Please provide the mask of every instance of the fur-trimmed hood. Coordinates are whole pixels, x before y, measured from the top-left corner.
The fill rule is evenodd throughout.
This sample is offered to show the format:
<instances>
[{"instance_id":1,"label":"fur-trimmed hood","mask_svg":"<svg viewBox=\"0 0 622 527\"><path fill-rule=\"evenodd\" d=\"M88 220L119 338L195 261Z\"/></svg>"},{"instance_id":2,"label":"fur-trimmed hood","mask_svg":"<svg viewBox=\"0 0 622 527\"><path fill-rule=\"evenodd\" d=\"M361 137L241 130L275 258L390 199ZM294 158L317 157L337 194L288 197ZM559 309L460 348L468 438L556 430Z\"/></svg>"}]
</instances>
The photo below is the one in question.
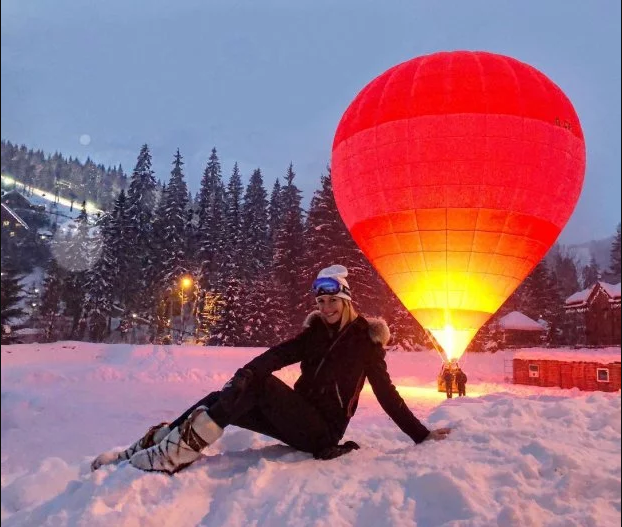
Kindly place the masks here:
<instances>
[{"instance_id":1,"label":"fur-trimmed hood","mask_svg":"<svg viewBox=\"0 0 622 527\"><path fill-rule=\"evenodd\" d=\"M369 335L372 341L377 344L381 344L382 346L386 346L390 339L390 330L385 320L381 318L366 318L359 315L362 318L367 322ZM303 324L303 328L308 328L317 320L322 320L320 311L316 310L308 314Z\"/></svg>"}]
</instances>

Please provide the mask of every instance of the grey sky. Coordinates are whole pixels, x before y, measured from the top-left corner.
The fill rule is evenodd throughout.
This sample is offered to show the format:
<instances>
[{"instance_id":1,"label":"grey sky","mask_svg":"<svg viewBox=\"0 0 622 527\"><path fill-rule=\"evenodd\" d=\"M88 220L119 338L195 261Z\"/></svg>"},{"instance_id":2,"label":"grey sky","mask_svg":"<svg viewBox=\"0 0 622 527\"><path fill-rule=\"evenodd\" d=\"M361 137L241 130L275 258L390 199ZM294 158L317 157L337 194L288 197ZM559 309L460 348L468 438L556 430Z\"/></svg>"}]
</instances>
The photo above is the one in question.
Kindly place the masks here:
<instances>
[{"instance_id":1,"label":"grey sky","mask_svg":"<svg viewBox=\"0 0 622 527\"><path fill-rule=\"evenodd\" d=\"M557 83L571 99L581 119L588 149L588 166L582 198L560 241L570 243L612 235L620 219L621 167L620 0L523 0L519 1L447 0L394 1L346 0L265 0L261 1L207 0L168 1L158 0L3 0L1 5L2 73L1 138L50 152L57 152L110 165L121 163L129 174L142 143L151 145L157 177L167 181L175 148L179 147L186 162L186 175L191 189L196 192L210 149L216 145L227 179L236 160L247 179L253 169L260 166L269 191L277 175L282 178L291 160L307 204L328 162L335 128L348 103L367 82L393 65L416 56L443 50L468 49L504 53L535 66ZM83 146L79 139L82 134L91 135L91 143Z\"/></svg>"}]
</instances>

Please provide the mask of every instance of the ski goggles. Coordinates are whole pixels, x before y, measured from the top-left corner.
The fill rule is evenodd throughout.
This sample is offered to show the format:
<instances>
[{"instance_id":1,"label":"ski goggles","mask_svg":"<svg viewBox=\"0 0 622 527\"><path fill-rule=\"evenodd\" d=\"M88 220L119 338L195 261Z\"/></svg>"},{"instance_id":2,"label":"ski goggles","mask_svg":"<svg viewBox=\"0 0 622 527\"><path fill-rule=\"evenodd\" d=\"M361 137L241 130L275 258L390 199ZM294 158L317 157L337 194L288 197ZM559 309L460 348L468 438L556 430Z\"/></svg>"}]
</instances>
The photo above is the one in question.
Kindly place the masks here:
<instances>
[{"instance_id":1,"label":"ski goggles","mask_svg":"<svg viewBox=\"0 0 622 527\"><path fill-rule=\"evenodd\" d=\"M323 295L336 295L342 292L350 296L350 292L349 288L345 286L333 278L327 277L323 278L319 278L314 281L312 285L312 291L316 297Z\"/></svg>"}]
</instances>

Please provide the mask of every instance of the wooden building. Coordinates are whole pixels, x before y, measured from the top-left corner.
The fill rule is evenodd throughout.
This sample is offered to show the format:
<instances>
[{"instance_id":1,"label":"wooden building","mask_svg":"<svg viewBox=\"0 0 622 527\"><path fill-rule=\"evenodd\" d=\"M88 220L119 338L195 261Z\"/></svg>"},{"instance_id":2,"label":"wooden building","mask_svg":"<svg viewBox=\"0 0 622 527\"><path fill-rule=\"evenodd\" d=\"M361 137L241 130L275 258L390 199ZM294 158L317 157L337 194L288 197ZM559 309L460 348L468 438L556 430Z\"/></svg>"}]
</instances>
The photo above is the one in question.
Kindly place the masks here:
<instances>
[{"instance_id":1,"label":"wooden building","mask_svg":"<svg viewBox=\"0 0 622 527\"><path fill-rule=\"evenodd\" d=\"M620 284L611 284L604 282L598 282L588 288L572 295L565 301L565 333L568 337L569 342L574 344L592 346L621 345L621 303Z\"/></svg>"},{"instance_id":2,"label":"wooden building","mask_svg":"<svg viewBox=\"0 0 622 527\"><path fill-rule=\"evenodd\" d=\"M513 311L502 317L496 322L494 328L498 336L499 344L502 347L515 347L536 346L541 345L547 334L547 328L519 311Z\"/></svg>"},{"instance_id":3,"label":"wooden building","mask_svg":"<svg viewBox=\"0 0 622 527\"><path fill-rule=\"evenodd\" d=\"M29 229L27 224L17 213L4 203L1 203L1 210L2 232L3 239L5 235L9 237L19 237L25 234Z\"/></svg>"},{"instance_id":4,"label":"wooden building","mask_svg":"<svg viewBox=\"0 0 622 527\"><path fill-rule=\"evenodd\" d=\"M621 354L619 348L607 348L598 350L585 349L581 350L527 350L518 352L513 359L513 383L545 387L576 388L587 391L597 391L614 392L621 389Z\"/></svg>"}]
</instances>

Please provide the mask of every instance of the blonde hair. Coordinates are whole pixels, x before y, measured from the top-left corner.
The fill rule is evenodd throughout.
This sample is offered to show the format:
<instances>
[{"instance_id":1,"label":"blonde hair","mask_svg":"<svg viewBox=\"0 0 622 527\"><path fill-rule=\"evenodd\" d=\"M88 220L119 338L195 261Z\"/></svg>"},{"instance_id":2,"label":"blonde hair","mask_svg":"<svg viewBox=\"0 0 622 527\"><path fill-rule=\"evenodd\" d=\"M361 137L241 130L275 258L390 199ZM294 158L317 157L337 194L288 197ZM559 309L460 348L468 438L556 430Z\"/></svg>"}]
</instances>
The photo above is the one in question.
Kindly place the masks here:
<instances>
[{"instance_id":1,"label":"blonde hair","mask_svg":"<svg viewBox=\"0 0 622 527\"><path fill-rule=\"evenodd\" d=\"M344 308L342 313L340 325L339 330L341 331L346 325L355 320L359 316L355 309L353 305L351 300L346 300L348 299L341 298L344 304Z\"/></svg>"}]
</instances>

